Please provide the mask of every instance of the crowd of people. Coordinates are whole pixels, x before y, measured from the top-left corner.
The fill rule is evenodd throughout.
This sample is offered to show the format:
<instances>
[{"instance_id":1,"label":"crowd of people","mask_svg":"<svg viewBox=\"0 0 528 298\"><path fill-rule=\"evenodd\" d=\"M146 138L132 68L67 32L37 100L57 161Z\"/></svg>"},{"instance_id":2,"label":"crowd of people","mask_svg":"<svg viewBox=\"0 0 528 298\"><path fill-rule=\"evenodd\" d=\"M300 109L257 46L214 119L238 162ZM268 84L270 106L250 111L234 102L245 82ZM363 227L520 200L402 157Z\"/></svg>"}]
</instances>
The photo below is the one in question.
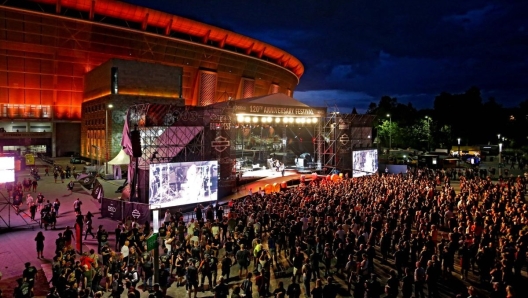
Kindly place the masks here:
<instances>
[{"instance_id":1,"label":"crowd of people","mask_svg":"<svg viewBox=\"0 0 528 298\"><path fill-rule=\"evenodd\" d=\"M149 223L139 224L132 217L117 225L115 232L115 247L109 244L108 234L101 225L94 236L90 229L92 222L81 215L80 204L73 203L87 234L98 241L98 250L83 254L78 260L72 245L73 234L69 226L57 239L53 262L52 297L101 297L104 291L111 292L112 297L119 297L126 289L129 297L139 297L139 290L150 292L151 297L164 297L168 287L186 286L188 297L196 297L199 291L211 291L217 298L232 297L284 297L297 298L303 295L316 298L336 297L338 293L355 297L438 297L441 287L450 287L450 294L474 298L479 288L492 298L515 298L525 270L528 245L528 206L525 201L526 179L522 176L497 181L469 172L456 173L461 187L458 194L451 185L452 173L425 169L403 174L378 174L359 178L332 180L320 179L275 193L266 193L262 190L230 203L228 212L221 207L196 207L194 219L184 223L181 212L167 212L159 229L160 245L158 283L153 283L154 269L154 254L147 249L147 239L153 234ZM464 288L463 292L450 286L456 281L461 284L465 280L478 281L480 285ZM272 273L279 280L276 287L270 286ZM292 275L287 283L283 278L285 272ZM42 256L42 248L37 243L37 252ZM232 266L238 274L231 276Z\"/></svg>"}]
</instances>

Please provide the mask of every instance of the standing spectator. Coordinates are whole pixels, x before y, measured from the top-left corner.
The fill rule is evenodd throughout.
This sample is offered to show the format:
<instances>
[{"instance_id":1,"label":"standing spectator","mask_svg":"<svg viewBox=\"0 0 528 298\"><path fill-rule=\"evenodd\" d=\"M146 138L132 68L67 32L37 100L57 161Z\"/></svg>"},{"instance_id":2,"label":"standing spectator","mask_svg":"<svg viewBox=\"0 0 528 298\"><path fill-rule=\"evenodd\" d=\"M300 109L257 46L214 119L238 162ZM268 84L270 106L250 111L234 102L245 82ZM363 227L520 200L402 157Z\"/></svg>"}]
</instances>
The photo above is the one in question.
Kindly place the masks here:
<instances>
[{"instance_id":1,"label":"standing spectator","mask_svg":"<svg viewBox=\"0 0 528 298\"><path fill-rule=\"evenodd\" d=\"M29 208L30 204L34 203L34 200L32 196L30 196L32 195L28 193L26 197L26 203Z\"/></svg>"},{"instance_id":2,"label":"standing spectator","mask_svg":"<svg viewBox=\"0 0 528 298\"><path fill-rule=\"evenodd\" d=\"M251 280L252 276L252 274L250 271L248 274L247 272L246 279L242 282L241 287L242 291L243 290L246 297L253 297L252 293L253 289L253 284Z\"/></svg>"},{"instance_id":3,"label":"standing spectator","mask_svg":"<svg viewBox=\"0 0 528 298\"><path fill-rule=\"evenodd\" d=\"M37 267L32 266L30 262L26 262L28 263L25 263L25 269L23 272L23 281L27 283L28 283L28 289L30 294L29 298L33 296L33 291L35 280L37 276L38 272L36 268Z\"/></svg>"},{"instance_id":4,"label":"standing spectator","mask_svg":"<svg viewBox=\"0 0 528 298\"><path fill-rule=\"evenodd\" d=\"M45 176L49 176L49 169L46 165L45 170Z\"/></svg>"},{"instance_id":5,"label":"standing spectator","mask_svg":"<svg viewBox=\"0 0 528 298\"><path fill-rule=\"evenodd\" d=\"M422 297L422 298L426 297L423 291L426 278L426 273L424 268L422 267L420 262L416 262L416 268L414 273L415 291L415 297L418 298Z\"/></svg>"},{"instance_id":6,"label":"standing spectator","mask_svg":"<svg viewBox=\"0 0 528 298\"><path fill-rule=\"evenodd\" d=\"M63 236L65 241L65 245L68 246L70 246L72 243L72 239L75 240L74 234L70 227L71 226L67 226L65 232L64 230Z\"/></svg>"},{"instance_id":7,"label":"standing spectator","mask_svg":"<svg viewBox=\"0 0 528 298\"><path fill-rule=\"evenodd\" d=\"M101 224L98 228L97 234L98 246L98 253L102 253L101 252L102 247L108 244L108 234L102 225Z\"/></svg>"},{"instance_id":8,"label":"standing spectator","mask_svg":"<svg viewBox=\"0 0 528 298\"><path fill-rule=\"evenodd\" d=\"M37 235L34 240L36 241L37 258L43 258L43 256L44 242L45 238L42 232L43 231L39 231Z\"/></svg>"},{"instance_id":9,"label":"standing spectator","mask_svg":"<svg viewBox=\"0 0 528 298\"><path fill-rule=\"evenodd\" d=\"M215 298L227 298L229 293L229 290L227 285L224 281L223 277L220 277L218 283L214 288L214 290Z\"/></svg>"},{"instance_id":10,"label":"standing spectator","mask_svg":"<svg viewBox=\"0 0 528 298\"><path fill-rule=\"evenodd\" d=\"M428 288L428 294L429 298L433 298L438 296L437 283L439 276L437 268L435 268L434 263L431 259L427 263L426 276L426 280Z\"/></svg>"},{"instance_id":11,"label":"standing spectator","mask_svg":"<svg viewBox=\"0 0 528 298\"><path fill-rule=\"evenodd\" d=\"M404 269L406 274L402 280L401 285L403 298L410 298L412 297L414 278L411 269L408 267Z\"/></svg>"},{"instance_id":12,"label":"standing spectator","mask_svg":"<svg viewBox=\"0 0 528 298\"><path fill-rule=\"evenodd\" d=\"M198 285L198 269L197 269L192 261L189 261L188 266L186 272L186 279L188 291L188 297L190 298L191 297L191 293L194 292L194 297L196 298L197 297Z\"/></svg>"},{"instance_id":13,"label":"standing spectator","mask_svg":"<svg viewBox=\"0 0 528 298\"><path fill-rule=\"evenodd\" d=\"M129 248L130 243L127 239L127 241L125 241L123 246L121 248L121 256L123 257L123 261L125 264L128 263L128 259L130 251Z\"/></svg>"},{"instance_id":14,"label":"standing spectator","mask_svg":"<svg viewBox=\"0 0 528 298\"><path fill-rule=\"evenodd\" d=\"M42 208L44 201L44 196L40 192L37 196L37 202L38 210L39 212Z\"/></svg>"},{"instance_id":15,"label":"standing spectator","mask_svg":"<svg viewBox=\"0 0 528 298\"><path fill-rule=\"evenodd\" d=\"M289 298L299 298L301 293L301 289L299 284L296 282L296 278L297 277L293 276L291 278L291 283L287 288L286 294L287 294Z\"/></svg>"},{"instance_id":16,"label":"standing spectator","mask_svg":"<svg viewBox=\"0 0 528 298\"><path fill-rule=\"evenodd\" d=\"M72 181L71 179L67 186L68 191L69 189L70 195L71 195L73 191L74 185L73 179Z\"/></svg>"},{"instance_id":17,"label":"standing spectator","mask_svg":"<svg viewBox=\"0 0 528 298\"><path fill-rule=\"evenodd\" d=\"M57 183L58 175L58 173L56 169L54 172L54 182Z\"/></svg>"},{"instance_id":18,"label":"standing spectator","mask_svg":"<svg viewBox=\"0 0 528 298\"><path fill-rule=\"evenodd\" d=\"M73 205L74 209L74 212L77 212L81 213L81 209L82 201L81 202L80 198L78 198L74 201Z\"/></svg>"},{"instance_id":19,"label":"standing spectator","mask_svg":"<svg viewBox=\"0 0 528 298\"><path fill-rule=\"evenodd\" d=\"M60 174L61 182L64 183L65 176L65 172L62 170L61 169Z\"/></svg>"},{"instance_id":20,"label":"standing spectator","mask_svg":"<svg viewBox=\"0 0 528 298\"><path fill-rule=\"evenodd\" d=\"M237 262L239 266L239 278L242 278L242 275L245 268L246 273L248 273L249 261L250 254L248 250L245 249L245 245L243 243L240 247L240 250L236 253L235 257Z\"/></svg>"},{"instance_id":21,"label":"standing spectator","mask_svg":"<svg viewBox=\"0 0 528 298\"><path fill-rule=\"evenodd\" d=\"M202 219L203 214L202 213L203 206L200 204L199 203L195 209L194 208L196 220L200 222Z\"/></svg>"},{"instance_id":22,"label":"standing spectator","mask_svg":"<svg viewBox=\"0 0 528 298\"><path fill-rule=\"evenodd\" d=\"M38 191L37 190L38 183L36 179L32 181L32 191L34 192Z\"/></svg>"},{"instance_id":23,"label":"standing spectator","mask_svg":"<svg viewBox=\"0 0 528 298\"><path fill-rule=\"evenodd\" d=\"M86 227L86 233L84 239L85 241L89 233L92 237L92 239L95 239L95 234L94 236L92 229L93 231L93 226L91 216L86 215L85 217L85 221L84 223Z\"/></svg>"},{"instance_id":24,"label":"standing spectator","mask_svg":"<svg viewBox=\"0 0 528 298\"><path fill-rule=\"evenodd\" d=\"M59 214L60 202L58 198L57 197L53 203L53 207L55 211L56 215L56 217L59 217Z\"/></svg>"},{"instance_id":25,"label":"standing spectator","mask_svg":"<svg viewBox=\"0 0 528 298\"><path fill-rule=\"evenodd\" d=\"M37 207L36 203L32 202L29 206L30 214L30 218L31 220L35 220L36 210L37 212Z\"/></svg>"},{"instance_id":26,"label":"standing spectator","mask_svg":"<svg viewBox=\"0 0 528 298\"><path fill-rule=\"evenodd\" d=\"M120 250L121 244L120 246L121 230L121 226L119 223L114 231L115 233L115 250L118 251Z\"/></svg>"},{"instance_id":27,"label":"standing spectator","mask_svg":"<svg viewBox=\"0 0 528 298\"><path fill-rule=\"evenodd\" d=\"M171 220L171 216L172 216L169 209L167 209L165 213L164 220L164 222L165 226L169 226Z\"/></svg>"}]
</instances>

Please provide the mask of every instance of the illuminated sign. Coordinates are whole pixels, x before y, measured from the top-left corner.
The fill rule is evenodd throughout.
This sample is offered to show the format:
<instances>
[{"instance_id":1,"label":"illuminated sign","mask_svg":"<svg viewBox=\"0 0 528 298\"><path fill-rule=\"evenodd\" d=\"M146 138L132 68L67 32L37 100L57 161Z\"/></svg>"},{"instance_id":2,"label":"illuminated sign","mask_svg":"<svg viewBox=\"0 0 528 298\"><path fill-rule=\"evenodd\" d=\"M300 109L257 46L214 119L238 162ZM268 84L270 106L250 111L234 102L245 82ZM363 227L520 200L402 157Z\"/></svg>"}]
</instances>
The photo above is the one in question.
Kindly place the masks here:
<instances>
[{"instance_id":1,"label":"illuminated sign","mask_svg":"<svg viewBox=\"0 0 528 298\"><path fill-rule=\"evenodd\" d=\"M326 113L326 109L306 107L284 106L258 105L238 105L234 108L236 112L244 112L254 114L275 115L302 116L306 116L323 115Z\"/></svg>"}]
</instances>

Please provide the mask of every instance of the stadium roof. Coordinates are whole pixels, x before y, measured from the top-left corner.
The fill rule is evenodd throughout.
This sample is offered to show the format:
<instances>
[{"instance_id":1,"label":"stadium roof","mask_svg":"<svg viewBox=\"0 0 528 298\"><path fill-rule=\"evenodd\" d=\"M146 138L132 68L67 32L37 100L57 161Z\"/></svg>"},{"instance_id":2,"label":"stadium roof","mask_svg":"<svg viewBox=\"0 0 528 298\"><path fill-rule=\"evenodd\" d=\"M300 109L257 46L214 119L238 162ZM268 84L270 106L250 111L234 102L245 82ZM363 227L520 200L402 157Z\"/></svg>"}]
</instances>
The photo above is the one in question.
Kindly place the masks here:
<instances>
[{"instance_id":1,"label":"stadium roof","mask_svg":"<svg viewBox=\"0 0 528 298\"><path fill-rule=\"evenodd\" d=\"M292 55L276 47L258 40L224 29L175 15L119 1L111 0L29 0L34 2L52 5L56 5L56 11L60 12L62 7L88 13L91 21L95 15L104 16L142 24L142 29L146 30L147 26L161 28L167 36L172 32L177 32L201 38L202 44L208 44L209 40L217 43L219 48L224 48L225 44L245 50L245 54L255 56L258 58L267 57L271 59L279 65L291 71L299 78L304 74L304 67L302 63Z\"/></svg>"}]
</instances>

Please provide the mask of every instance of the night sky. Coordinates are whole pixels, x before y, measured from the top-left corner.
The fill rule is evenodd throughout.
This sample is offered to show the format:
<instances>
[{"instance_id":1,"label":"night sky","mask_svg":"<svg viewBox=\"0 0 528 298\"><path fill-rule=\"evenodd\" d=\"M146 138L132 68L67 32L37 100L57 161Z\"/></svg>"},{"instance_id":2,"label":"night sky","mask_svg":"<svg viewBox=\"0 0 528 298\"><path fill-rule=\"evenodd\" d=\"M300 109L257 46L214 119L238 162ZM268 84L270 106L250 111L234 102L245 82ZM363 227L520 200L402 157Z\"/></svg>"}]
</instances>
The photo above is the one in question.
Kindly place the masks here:
<instances>
[{"instance_id":1,"label":"night sky","mask_svg":"<svg viewBox=\"0 0 528 298\"><path fill-rule=\"evenodd\" d=\"M364 0L360 1L330 0L325 1L305 0L287 0L283 1L265 0L199 0L187 1L165 0L125 0L131 3L175 14L230 30L269 43L294 55L305 65L305 72L293 96L312 106L337 106L345 113L356 107L359 112L365 112L370 102L378 103L381 96L388 95L405 104L411 102L416 108L432 108L434 99L440 92L462 93L474 85L481 89L483 100L493 97L506 107L511 107L528 98L528 1L522 0L465 1Z\"/></svg>"}]
</instances>

